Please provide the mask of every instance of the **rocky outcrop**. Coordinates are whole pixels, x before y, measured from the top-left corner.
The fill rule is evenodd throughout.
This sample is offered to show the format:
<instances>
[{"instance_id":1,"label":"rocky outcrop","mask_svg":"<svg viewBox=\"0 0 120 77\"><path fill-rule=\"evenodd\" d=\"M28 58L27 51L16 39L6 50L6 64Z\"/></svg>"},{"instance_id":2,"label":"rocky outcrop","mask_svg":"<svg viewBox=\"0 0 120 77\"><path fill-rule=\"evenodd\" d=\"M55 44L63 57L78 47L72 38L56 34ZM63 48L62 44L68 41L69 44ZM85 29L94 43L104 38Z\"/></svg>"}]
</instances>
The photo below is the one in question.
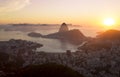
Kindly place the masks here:
<instances>
[{"instance_id":1,"label":"rocky outcrop","mask_svg":"<svg viewBox=\"0 0 120 77\"><path fill-rule=\"evenodd\" d=\"M46 35L42 35L39 33L37 33L33 32L28 34L28 36L35 37L49 38L53 39L57 39L68 42L74 44L80 44L88 38L86 37L85 37L83 33L80 31L78 30L80 29L77 29L69 30L67 25L64 23L63 23L60 28L58 32Z\"/></svg>"},{"instance_id":2,"label":"rocky outcrop","mask_svg":"<svg viewBox=\"0 0 120 77\"><path fill-rule=\"evenodd\" d=\"M67 24L65 23L63 23L60 28L59 31L60 32L64 32L69 30Z\"/></svg>"},{"instance_id":3,"label":"rocky outcrop","mask_svg":"<svg viewBox=\"0 0 120 77\"><path fill-rule=\"evenodd\" d=\"M42 37L42 34L34 32L30 32L32 33L28 33L28 36L33 37Z\"/></svg>"},{"instance_id":4,"label":"rocky outcrop","mask_svg":"<svg viewBox=\"0 0 120 77\"><path fill-rule=\"evenodd\" d=\"M105 32L104 32L97 36L99 39L108 40L114 40L112 41L116 40L120 40L120 31L118 30L109 30Z\"/></svg>"},{"instance_id":5,"label":"rocky outcrop","mask_svg":"<svg viewBox=\"0 0 120 77\"><path fill-rule=\"evenodd\" d=\"M74 44L81 44L85 39L86 41L86 37L82 34L84 33L80 32L78 29L75 29L71 30L63 32L59 32L51 34L44 36L46 38L58 39L67 41Z\"/></svg>"}]
</instances>

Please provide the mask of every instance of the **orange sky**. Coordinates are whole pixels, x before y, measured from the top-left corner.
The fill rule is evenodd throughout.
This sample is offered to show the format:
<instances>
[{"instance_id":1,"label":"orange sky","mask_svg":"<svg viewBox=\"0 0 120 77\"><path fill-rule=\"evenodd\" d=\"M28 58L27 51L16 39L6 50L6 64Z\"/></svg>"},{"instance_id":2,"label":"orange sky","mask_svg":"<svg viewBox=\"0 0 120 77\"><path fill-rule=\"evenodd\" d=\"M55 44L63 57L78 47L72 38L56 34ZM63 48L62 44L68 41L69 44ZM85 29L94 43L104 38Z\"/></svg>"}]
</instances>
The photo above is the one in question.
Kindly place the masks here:
<instances>
[{"instance_id":1,"label":"orange sky","mask_svg":"<svg viewBox=\"0 0 120 77\"><path fill-rule=\"evenodd\" d=\"M38 23L55 24L59 24L63 22L72 23L70 24L89 25L104 25L103 22L104 19L108 17L115 19L116 23L116 25L118 25L120 24L119 19L120 21L120 0L10 0L0 0L0 23Z\"/></svg>"}]
</instances>

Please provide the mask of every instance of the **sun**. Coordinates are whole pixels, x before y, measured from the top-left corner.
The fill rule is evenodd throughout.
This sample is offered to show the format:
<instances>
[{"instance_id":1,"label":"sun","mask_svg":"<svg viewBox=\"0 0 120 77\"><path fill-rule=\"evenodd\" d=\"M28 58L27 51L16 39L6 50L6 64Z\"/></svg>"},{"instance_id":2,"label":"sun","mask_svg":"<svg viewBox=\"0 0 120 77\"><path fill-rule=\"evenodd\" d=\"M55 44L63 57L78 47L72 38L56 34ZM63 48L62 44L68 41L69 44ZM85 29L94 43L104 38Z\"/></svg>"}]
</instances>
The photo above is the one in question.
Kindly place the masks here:
<instances>
[{"instance_id":1,"label":"sun","mask_svg":"<svg viewBox=\"0 0 120 77\"><path fill-rule=\"evenodd\" d=\"M112 18L106 18L104 21L104 25L107 26L113 26L115 24L115 20Z\"/></svg>"}]
</instances>

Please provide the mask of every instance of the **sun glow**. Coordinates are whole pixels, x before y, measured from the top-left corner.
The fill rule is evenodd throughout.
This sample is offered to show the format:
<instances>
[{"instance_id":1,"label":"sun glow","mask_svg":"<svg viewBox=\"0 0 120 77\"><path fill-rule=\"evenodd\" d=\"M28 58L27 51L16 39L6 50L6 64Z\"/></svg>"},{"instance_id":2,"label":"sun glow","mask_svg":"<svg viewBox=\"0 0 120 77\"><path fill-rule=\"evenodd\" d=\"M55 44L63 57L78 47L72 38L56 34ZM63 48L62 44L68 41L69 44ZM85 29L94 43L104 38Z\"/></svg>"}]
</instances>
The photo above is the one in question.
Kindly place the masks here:
<instances>
[{"instance_id":1,"label":"sun glow","mask_svg":"<svg viewBox=\"0 0 120 77\"><path fill-rule=\"evenodd\" d=\"M116 23L115 22L113 18L108 18L104 20L104 25L107 26L112 26Z\"/></svg>"}]
</instances>

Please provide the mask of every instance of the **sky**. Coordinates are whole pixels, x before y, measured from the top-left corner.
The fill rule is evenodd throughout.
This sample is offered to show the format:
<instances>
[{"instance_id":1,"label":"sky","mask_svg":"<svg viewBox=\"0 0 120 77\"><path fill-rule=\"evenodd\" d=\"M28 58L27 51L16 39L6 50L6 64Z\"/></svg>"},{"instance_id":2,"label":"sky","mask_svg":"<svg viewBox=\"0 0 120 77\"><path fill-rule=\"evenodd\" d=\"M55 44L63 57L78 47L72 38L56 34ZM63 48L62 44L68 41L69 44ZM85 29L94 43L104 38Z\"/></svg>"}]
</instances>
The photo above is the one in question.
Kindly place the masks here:
<instances>
[{"instance_id":1,"label":"sky","mask_svg":"<svg viewBox=\"0 0 120 77\"><path fill-rule=\"evenodd\" d=\"M120 0L0 0L0 23L7 23L5 24L12 23L30 23L53 24L59 24L63 22L74 24L94 25L103 25L103 23L102 23L104 19L109 17L113 18L116 22L116 25L118 25L120 24L119 19L120 21Z\"/></svg>"}]
</instances>

